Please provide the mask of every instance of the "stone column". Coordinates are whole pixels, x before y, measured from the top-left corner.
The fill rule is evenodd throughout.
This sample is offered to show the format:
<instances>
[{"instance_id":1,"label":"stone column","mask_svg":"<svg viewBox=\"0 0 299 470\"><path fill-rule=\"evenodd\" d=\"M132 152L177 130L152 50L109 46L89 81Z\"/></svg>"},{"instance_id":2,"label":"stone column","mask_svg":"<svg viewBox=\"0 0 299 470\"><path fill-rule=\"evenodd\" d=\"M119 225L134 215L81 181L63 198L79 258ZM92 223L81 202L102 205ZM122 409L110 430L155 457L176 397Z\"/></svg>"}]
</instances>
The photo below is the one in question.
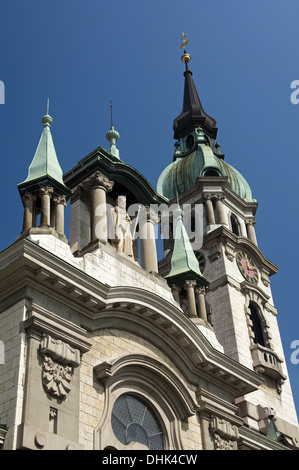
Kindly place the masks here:
<instances>
[{"instance_id":1,"label":"stone column","mask_svg":"<svg viewBox=\"0 0 299 470\"><path fill-rule=\"evenodd\" d=\"M253 219L249 219L247 220L246 221L246 225L248 238L256 245L258 245L254 226L255 222Z\"/></svg>"},{"instance_id":2,"label":"stone column","mask_svg":"<svg viewBox=\"0 0 299 470\"><path fill-rule=\"evenodd\" d=\"M216 205L217 214L218 218L217 222L220 224L225 225L227 224L227 222L224 210L223 201L225 198L225 196L221 195L215 195Z\"/></svg>"},{"instance_id":3,"label":"stone column","mask_svg":"<svg viewBox=\"0 0 299 470\"><path fill-rule=\"evenodd\" d=\"M207 322L207 314L206 310L205 297L207 290L207 288L205 287L196 287L195 289L196 299L197 297L198 314L199 318L200 318L206 322Z\"/></svg>"},{"instance_id":4,"label":"stone column","mask_svg":"<svg viewBox=\"0 0 299 470\"><path fill-rule=\"evenodd\" d=\"M50 226L50 217L51 205L50 203L53 192L53 188L49 187L44 187L40 189L41 207L41 221L40 225L43 226Z\"/></svg>"},{"instance_id":5,"label":"stone column","mask_svg":"<svg viewBox=\"0 0 299 470\"><path fill-rule=\"evenodd\" d=\"M207 223L208 225L215 224L215 218L213 205L211 195L209 194L204 194L204 201L207 212Z\"/></svg>"},{"instance_id":6,"label":"stone column","mask_svg":"<svg viewBox=\"0 0 299 470\"><path fill-rule=\"evenodd\" d=\"M50 210L50 226L53 228L55 228L56 222L56 211L55 198L53 198Z\"/></svg>"},{"instance_id":7,"label":"stone column","mask_svg":"<svg viewBox=\"0 0 299 470\"><path fill-rule=\"evenodd\" d=\"M172 294L173 296L175 301L180 304L180 295L181 287L174 284L171 286Z\"/></svg>"},{"instance_id":8,"label":"stone column","mask_svg":"<svg viewBox=\"0 0 299 470\"><path fill-rule=\"evenodd\" d=\"M23 227L23 231L29 230L33 225L33 204L36 199L36 197L31 194L32 193L26 192L22 195L22 201L24 208Z\"/></svg>"},{"instance_id":9,"label":"stone column","mask_svg":"<svg viewBox=\"0 0 299 470\"><path fill-rule=\"evenodd\" d=\"M55 228L58 234L64 235L64 210L67 205L66 199L65 195L54 198L55 208Z\"/></svg>"},{"instance_id":10,"label":"stone column","mask_svg":"<svg viewBox=\"0 0 299 470\"><path fill-rule=\"evenodd\" d=\"M155 229L155 225L159 222L159 218L157 214L148 207L142 207L140 215L139 224L140 250L141 248L141 265L146 271L158 273L158 265L156 243Z\"/></svg>"},{"instance_id":11,"label":"stone column","mask_svg":"<svg viewBox=\"0 0 299 470\"><path fill-rule=\"evenodd\" d=\"M98 171L89 179L89 181L83 184L84 188L89 190L90 194L91 207L90 208L91 234L91 241L99 240L103 242L107 242L108 229L107 228L107 214L106 197L106 193L111 191L115 182L111 181L104 175Z\"/></svg>"},{"instance_id":12,"label":"stone column","mask_svg":"<svg viewBox=\"0 0 299 470\"><path fill-rule=\"evenodd\" d=\"M186 288L187 294L189 317L192 318L197 317L195 294L194 289L196 285L196 281L188 280L187 280L184 285L185 290Z\"/></svg>"}]
</instances>

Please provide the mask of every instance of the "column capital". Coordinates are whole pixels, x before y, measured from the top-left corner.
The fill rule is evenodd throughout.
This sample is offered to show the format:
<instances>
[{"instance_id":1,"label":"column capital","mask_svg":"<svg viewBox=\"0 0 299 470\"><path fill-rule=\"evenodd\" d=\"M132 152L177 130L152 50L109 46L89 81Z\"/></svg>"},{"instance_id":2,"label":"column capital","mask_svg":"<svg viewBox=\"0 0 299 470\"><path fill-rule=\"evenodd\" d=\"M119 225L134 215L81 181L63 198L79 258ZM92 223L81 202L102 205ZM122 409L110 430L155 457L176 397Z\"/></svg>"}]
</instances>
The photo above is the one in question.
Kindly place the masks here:
<instances>
[{"instance_id":1,"label":"column capital","mask_svg":"<svg viewBox=\"0 0 299 470\"><path fill-rule=\"evenodd\" d=\"M186 280L184 286L185 289L193 288L193 290L196 286L196 281L194 280Z\"/></svg>"},{"instance_id":2,"label":"column capital","mask_svg":"<svg viewBox=\"0 0 299 470\"><path fill-rule=\"evenodd\" d=\"M21 197L21 202L22 200L23 205L25 205L29 203L34 202L36 199L36 195L34 195L31 193L27 191L23 193Z\"/></svg>"},{"instance_id":3,"label":"column capital","mask_svg":"<svg viewBox=\"0 0 299 470\"><path fill-rule=\"evenodd\" d=\"M41 187L40 189L39 196L42 197L46 195L52 197L53 193L53 188L51 187Z\"/></svg>"},{"instance_id":4,"label":"column capital","mask_svg":"<svg viewBox=\"0 0 299 470\"><path fill-rule=\"evenodd\" d=\"M196 286L195 289L195 293L197 294L201 294L206 295L208 290L208 287L206 286Z\"/></svg>"},{"instance_id":5,"label":"column capital","mask_svg":"<svg viewBox=\"0 0 299 470\"><path fill-rule=\"evenodd\" d=\"M218 200L216 201L221 201L223 202L225 198L225 195L221 194L215 194L211 196L214 198L212 199Z\"/></svg>"},{"instance_id":6,"label":"column capital","mask_svg":"<svg viewBox=\"0 0 299 470\"><path fill-rule=\"evenodd\" d=\"M67 205L67 203L66 196L64 195L60 196L57 196L53 197L53 202L56 204L60 204L64 206L65 208Z\"/></svg>"},{"instance_id":7,"label":"column capital","mask_svg":"<svg viewBox=\"0 0 299 470\"><path fill-rule=\"evenodd\" d=\"M203 194L203 199L206 200L211 200L212 198L212 194L206 193Z\"/></svg>"},{"instance_id":8,"label":"column capital","mask_svg":"<svg viewBox=\"0 0 299 470\"><path fill-rule=\"evenodd\" d=\"M108 177L107 177L99 171L96 171L95 174L90 177L87 181L82 183L83 186L85 190L91 190L96 188L100 188L105 190L106 192L110 192L113 188L114 184L114 181L110 181Z\"/></svg>"},{"instance_id":9,"label":"column capital","mask_svg":"<svg viewBox=\"0 0 299 470\"><path fill-rule=\"evenodd\" d=\"M249 218L251 219L246 219L245 221L246 225L255 225L256 223L256 222L255 218Z\"/></svg>"},{"instance_id":10,"label":"column capital","mask_svg":"<svg viewBox=\"0 0 299 470\"><path fill-rule=\"evenodd\" d=\"M179 294L181 292L182 288L183 287L176 284L172 284L171 286L171 290L173 294Z\"/></svg>"},{"instance_id":11,"label":"column capital","mask_svg":"<svg viewBox=\"0 0 299 470\"><path fill-rule=\"evenodd\" d=\"M150 222L154 225L158 224L160 221L160 216L157 211L153 210L150 206L144 206L142 205L140 209L140 212L139 219L141 223L148 222Z\"/></svg>"}]
</instances>

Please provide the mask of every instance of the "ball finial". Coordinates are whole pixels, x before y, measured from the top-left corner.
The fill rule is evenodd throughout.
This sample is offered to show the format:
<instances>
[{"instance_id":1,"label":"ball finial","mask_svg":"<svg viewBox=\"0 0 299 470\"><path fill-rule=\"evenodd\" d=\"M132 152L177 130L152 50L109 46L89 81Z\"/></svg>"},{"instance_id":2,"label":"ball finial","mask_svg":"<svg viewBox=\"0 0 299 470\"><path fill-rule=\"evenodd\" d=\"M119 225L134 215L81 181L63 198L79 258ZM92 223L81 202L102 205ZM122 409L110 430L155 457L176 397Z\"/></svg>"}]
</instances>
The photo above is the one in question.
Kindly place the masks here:
<instances>
[{"instance_id":1,"label":"ball finial","mask_svg":"<svg viewBox=\"0 0 299 470\"><path fill-rule=\"evenodd\" d=\"M190 41L189 39L186 39L187 34L182 33L182 37L180 39L182 42L179 48L184 50L184 53L182 57L181 58L182 62L188 64L189 61L190 63L191 58L190 54L187 53L186 48L186 47Z\"/></svg>"}]
</instances>

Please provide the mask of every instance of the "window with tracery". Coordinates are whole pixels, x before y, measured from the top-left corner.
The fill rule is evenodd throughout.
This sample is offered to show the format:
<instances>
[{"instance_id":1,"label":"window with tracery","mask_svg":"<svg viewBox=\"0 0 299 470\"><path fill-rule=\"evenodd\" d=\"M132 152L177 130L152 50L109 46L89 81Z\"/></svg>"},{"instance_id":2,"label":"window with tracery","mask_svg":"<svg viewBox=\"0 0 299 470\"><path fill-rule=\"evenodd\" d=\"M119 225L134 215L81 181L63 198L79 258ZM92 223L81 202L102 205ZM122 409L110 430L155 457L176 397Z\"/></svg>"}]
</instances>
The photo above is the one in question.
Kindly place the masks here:
<instances>
[{"instance_id":1,"label":"window with tracery","mask_svg":"<svg viewBox=\"0 0 299 470\"><path fill-rule=\"evenodd\" d=\"M150 450L164 450L163 439L163 433L159 422L153 410L143 401L134 395L128 394L124 394L119 397L114 404L112 411L111 422L113 431L116 437L122 444L127 445L136 442L146 447Z\"/></svg>"}]
</instances>

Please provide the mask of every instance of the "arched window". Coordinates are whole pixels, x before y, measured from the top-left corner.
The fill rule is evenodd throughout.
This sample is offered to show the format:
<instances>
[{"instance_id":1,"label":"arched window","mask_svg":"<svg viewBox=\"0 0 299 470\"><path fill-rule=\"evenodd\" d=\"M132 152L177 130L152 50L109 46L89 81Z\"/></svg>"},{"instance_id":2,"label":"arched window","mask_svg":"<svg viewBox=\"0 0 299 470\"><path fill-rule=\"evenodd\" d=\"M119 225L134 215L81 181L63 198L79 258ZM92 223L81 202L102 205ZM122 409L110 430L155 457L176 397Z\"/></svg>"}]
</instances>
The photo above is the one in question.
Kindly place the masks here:
<instances>
[{"instance_id":1,"label":"arched window","mask_svg":"<svg viewBox=\"0 0 299 470\"><path fill-rule=\"evenodd\" d=\"M177 449L182 448L181 431L180 423L194 414L194 401L182 382L166 366L152 358L142 355L134 354L119 358L112 363L104 362L95 366L95 374L98 380L105 385L106 395L103 413L95 429L95 450L104 449L108 446L120 450L154 450Z\"/></svg>"},{"instance_id":2,"label":"arched window","mask_svg":"<svg viewBox=\"0 0 299 470\"><path fill-rule=\"evenodd\" d=\"M164 449L162 428L153 410L142 400L138 397L130 394L124 394L119 397L114 404L112 412L111 421L113 431L116 437L123 445L127 446L133 443L138 443L150 450L162 450Z\"/></svg>"},{"instance_id":3,"label":"arched window","mask_svg":"<svg viewBox=\"0 0 299 470\"><path fill-rule=\"evenodd\" d=\"M240 235L240 230L239 223L237 217L233 214L231 214L230 219L231 224L231 228L232 232L238 236Z\"/></svg>"},{"instance_id":4,"label":"arched window","mask_svg":"<svg viewBox=\"0 0 299 470\"><path fill-rule=\"evenodd\" d=\"M216 170L212 169L209 169L205 171L204 176L207 177L218 177L220 176L218 172Z\"/></svg>"},{"instance_id":5,"label":"arched window","mask_svg":"<svg viewBox=\"0 0 299 470\"><path fill-rule=\"evenodd\" d=\"M261 320L257 309L254 304L251 301L249 305L250 315L250 319L252 323L251 329L252 329L254 336L253 341L254 339L254 343L257 343L261 345L261 346L265 346L265 342L263 333L263 329Z\"/></svg>"},{"instance_id":6,"label":"arched window","mask_svg":"<svg viewBox=\"0 0 299 470\"><path fill-rule=\"evenodd\" d=\"M186 148L187 150L191 150L193 148L194 144L194 137L191 133L186 139Z\"/></svg>"}]
</instances>

